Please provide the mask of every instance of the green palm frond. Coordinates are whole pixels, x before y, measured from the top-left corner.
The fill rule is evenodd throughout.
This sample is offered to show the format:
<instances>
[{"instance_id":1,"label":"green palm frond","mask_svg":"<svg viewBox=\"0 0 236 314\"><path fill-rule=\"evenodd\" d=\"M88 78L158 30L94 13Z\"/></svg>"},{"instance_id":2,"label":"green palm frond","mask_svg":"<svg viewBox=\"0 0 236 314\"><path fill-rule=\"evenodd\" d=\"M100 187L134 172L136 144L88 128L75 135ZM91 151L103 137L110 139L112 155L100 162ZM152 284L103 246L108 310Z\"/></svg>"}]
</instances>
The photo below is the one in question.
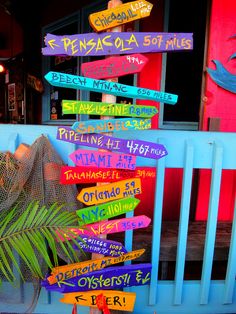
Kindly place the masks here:
<instances>
[{"instance_id":1,"label":"green palm frond","mask_svg":"<svg viewBox=\"0 0 236 314\"><path fill-rule=\"evenodd\" d=\"M48 209L44 206L39 206L39 202L33 202L24 210L23 214L19 215L17 206L13 208L2 220L0 212L0 275L10 281L15 281L15 270L17 270L21 277L25 280L25 275L20 266L19 261L15 256L18 254L24 265L33 276L37 278L43 278L45 275L42 270L42 266L39 260L43 260L44 266L46 265L50 268L57 266L58 262L57 248L59 247L69 261L73 262L78 261L78 257L70 242L66 239L65 234L70 234L70 228L78 228L78 218L75 212L70 212L64 209L65 205L59 205L55 203ZM64 238L63 242L58 235ZM75 238L71 242L76 243Z\"/></svg>"}]
</instances>

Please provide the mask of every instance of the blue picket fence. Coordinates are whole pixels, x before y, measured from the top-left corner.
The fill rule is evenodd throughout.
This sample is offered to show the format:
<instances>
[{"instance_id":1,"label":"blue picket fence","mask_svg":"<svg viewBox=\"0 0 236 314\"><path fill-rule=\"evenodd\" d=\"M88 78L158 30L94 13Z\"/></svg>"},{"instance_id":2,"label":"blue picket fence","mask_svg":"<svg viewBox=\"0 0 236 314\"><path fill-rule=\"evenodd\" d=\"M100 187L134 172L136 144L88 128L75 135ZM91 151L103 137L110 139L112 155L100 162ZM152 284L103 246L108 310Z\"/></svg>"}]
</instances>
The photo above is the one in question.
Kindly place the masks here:
<instances>
[{"instance_id":1,"label":"blue picket fence","mask_svg":"<svg viewBox=\"0 0 236 314\"><path fill-rule=\"evenodd\" d=\"M236 264L236 217L234 212L230 245L225 278L221 280L211 280L214 253L220 188L223 169L236 170L236 137L234 133L145 130L141 131L117 132L113 136L125 138L145 140L163 144L169 152L167 156L157 161L141 157L137 157L137 164L141 166L157 166L156 189L154 207L153 228L151 257L152 269L150 286L131 287L128 291L136 292L136 301L133 313L137 314L192 313L236 313L236 293L235 286ZM184 280L184 275L190 207L190 202L192 187L192 178L194 169L212 169L210 196L201 277L197 280ZM175 273L173 280L162 280L158 279L160 263L159 259L162 221L163 196L165 177L166 168L183 168L182 190L179 223ZM9 151L14 152L20 143L32 144L41 134L46 135L66 164L71 164L67 156L78 147L73 144L56 140L57 127L53 126L29 125L0 125L0 151ZM1 299L0 308L0 313L22 313L25 309L25 305L32 297L33 290L29 283L23 283L18 287L13 287L5 282L2 288L9 296L9 300L5 304ZM73 307L59 302L61 295L57 293L50 293L42 288L34 313L55 313L60 314L71 313ZM133 232L126 232L125 241L125 246L128 251L132 249ZM78 307L79 314L89 313L89 308L83 307Z\"/></svg>"}]
</instances>

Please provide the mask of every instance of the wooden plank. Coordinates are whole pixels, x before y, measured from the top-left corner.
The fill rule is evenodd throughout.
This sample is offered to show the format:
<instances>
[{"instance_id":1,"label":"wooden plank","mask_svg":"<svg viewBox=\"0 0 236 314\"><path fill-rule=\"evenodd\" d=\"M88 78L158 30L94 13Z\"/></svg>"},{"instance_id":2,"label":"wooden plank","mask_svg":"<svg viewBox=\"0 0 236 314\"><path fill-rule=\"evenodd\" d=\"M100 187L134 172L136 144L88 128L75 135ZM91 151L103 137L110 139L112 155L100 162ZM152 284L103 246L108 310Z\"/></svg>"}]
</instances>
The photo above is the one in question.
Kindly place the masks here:
<instances>
[{"instance_id":1,"label":"wooden plank","mask_svg":"<svg viewBox=\"0 0 236 314\"><path fill-rule=\"evenodd\" d=\"M47 280L42 280L41 285L50 291L55 291L63 293L94 290L120 288L132 286L148 285L150 281L151 264L147 263L145 264L131 265L125 266L111 267L93 272L83 275L74 277L69 279L64 283L57 284L57 283L50 285Z\"/></svg>"},{"instance_id":2,"label":"wooden plank","mask_svg":"<svg viewBox=\"0 0 236 314\"><path fill-rule=\"evenodd\" d=\"M133 260L140 257L145 251L145 249L141 249L139 250L130 252L122 255L118 257L103 257L99 259L93 260L88 260L83 262L65 265L52 268L51 275L46 278L46 279L50 285L58 282L62 282L71 278L77 277L81 275L88 274L95 271L100 270L112 265L122 263L129 260Z\"/></svg>"},{"instance_id":3,"label":"wooden plank","mask_svg":"<svg viewBox=\"0 0 236 314\"><path fill-rule=\"evenodd\" d=\"M114 183L108 184L101 186L96 186L88 188L83 188L77 197L78 200L87 205L99 204L118 199L136 195L142 193L141 188L141 182L140 178L132 178L134 179L130 179L118 181Z\"/></svg>"},{"instance_id":4,"label":"wooden plank","mask_svg":"<svg viewBox=\"0 0 236 314\"><path fill-rule=\"evenodd\" d=\"M89 167L78 167L62 166L61 169L60 180L60 184L70 184L85 183L108 182L115 182L118 180L132 178L136 177L138 172L134 170L125 171L124 169L113 169Z\"/></svg>"},{"instance_id":5,"label":"wooden plank","mask_svg":"<svg viewBox=\"0 0 236 314\"><path fill-rule=\"evenodd\" d=\"M60 241L65 241L65 239L70 240L71 238L75 238L81 235L95 236L124 232L128 230L132 230L136 229L145 228L150 224L151 220L150 218L144 215L140 215L134 217L128 218L124 218L97 223L78 228L69 228L67 233L60 234L60 232L57 232L58 237L62 240Z\"/></svg>"},{"instance_id":6,"label":"wooden plank","mask_svg":"<svg viewBox=\"0 0 236 314\"><path fill-rule=\"evenodd\" d=\"M131 154L138 156L149 158L158 159L163 157L167 155L167 151L163 145L146 141L136 140L129 140L107 136L102 134L80 134L76 132L69 127L63 126L59 126L57 133L57 139L60 140L80 145L104 149Z\"/></svg>"},{"instance_id":7,"label":"wooden plank","mask_svg":"<svg viewBox=\"0 0 236 314\"><path fill-rule=\"evenodd\" d=\"M93 13L89 15L89 22L92 28L97 32L103 31L110 28L114 27L149 16L153 6L152 4L144 0L137 1L130 2L117 6L117 7Z\"/></svg>"},{"instance_id":8,"label":"wooden plank","mask_svg":"<svg viewBox=\"0 0 236 314\"><path fill-rule=\"evenodd\" d=\"M136 167L136 157L132 155L115 153L105 151L105 152L98 151L92 150L78 149L69 155L70 159L73 161L76 166L86 167L105 168L112 168L121 169L134 170Z\"/></svg>"},{"instance_id":9,"label":"wooden plank","mask_svg":"<svg viewBox=\"0 0 236 314\"><path fill-rule=\"evenodd\" d=\"M80 235L80 237L76 240L79 246L78 246L74 244L72 245L74 249L79 250L79 248L83 249L84 252L88 252L92 253L101 254L107 256L118 256L122 255L127 252L126 248L120 242L109 240L103 238L93 237L85 235Z\"/></svg>"},{"instance_id":10,"label":"wooden plank","mask_svg":"<svg viewBox=\"0 0 236 314\"><path fill-rule=\"evenodd\" d=\"M151 127L151 119L131 118L122 118L120 119L96 120L92 119L92 120L78 122L74 122L71 128L80 134L97 133L111 132L122 131L137 130L141 130L150 129Z\"/></svg>"},{"instance_id":11,"label":"wooden plank","mask_svg":"<svg viewBox=\"0 0 236 314\"><path fill-rule=\"evenodd\" d=\"M193 50L193 33L173 33L151 32L105 32L99 34L95 33L91 33L68 35L59 35L47 34L45 37L45 43L46 47L42 48L42 54L46 56L58 55L79 56L90 56L109 55L141 53L146 53L182 51Z\"/></svg>"},{"instance_id":12,"label":"wooden plank","mask_svg":"<svg viewBox=\"0 0 236 314\"><path fill-rule=\"evenodd\" d=\"M131 178L153 178L156 176L156 172L155 168L151 167L136 167L136 169L127 171L123 169L101 168L89 167L79 167L65 166L61 166L60 171L60 184L70 184L85 183L108 182L117 182L115 181Z\"/></svg>"},{"instance_id":13,"label":"wooden plank","mask_svg":"<svg viewBox=\"0 0 236 314\"><path fill-rule=\"evenodd\" d=\"M86 225L84 224L89 224L108 219L117 216L124 214L135 209L140 202L141 201L133 197L126 197L128 198L121 199L95 206L91 206L80 209L76 211L76 213L80 219L79 220L79 226Z\"/></svg>"},{"instance_id":14,"label":"wooden plank","mask_svg":"<svg viewBox=\"0 0 236 314\"><path fill-rule=\"evenodd\" d=\"M137 105L126 104L110 103L86 101L62 100L62 110L63 114L85 114L113 116L126 116L144 118L150 118L157 114L159 110L155 106Z\"/></svg>"},{"instance_id":15,"label":"wooden plank","mask_svg":"<svg viewBox=\"0 0 236 314\"><path fill-rule=\"evenodd\" d=\"M103 93L108 93L112 95L119 96L141 99L158 101L173 105L176 104L178 97L177 95L172 94L149 89L138 87L122 84L115 82L110 82L103 80L97 80L89 78L60 72L56 72L50 71L45 75L45 79L53 86L68 88L93 91Z\"/></svg>"},{"instance_id":16,"label":"wooden plank","mask_svg":"<svg viewBox=\"0 0 236 314\"><path fill-rule=\"evenodd\" d=\"M136 293L132 292L128 292L113 290L98 290L94 291L89 291L77 293L78 292L72 293L68 293L64 294L63 298L60 299L61 302L66 303L73 304L77 304L81 306L97 307L96 302L96 297L102 293L105 297L106 303L109 309L117 310L122 311L128 311L133 312L136 297Z\"/></svg>"},{"instance_id":17,"label":"wooden plank","mask_svg":"<svg viewBox=\"0 0 236 314\"><path fill-rule=\"evenodd\" d=\"M116 56L110 57L103 60L95 60L97 61L83 63L81 66L81 71L83 75L90 78L99 79L104 79L118 77L130 74L140 73L149 60L143 54L132 54L134 55Z\"/></svg>"}]
</instances>

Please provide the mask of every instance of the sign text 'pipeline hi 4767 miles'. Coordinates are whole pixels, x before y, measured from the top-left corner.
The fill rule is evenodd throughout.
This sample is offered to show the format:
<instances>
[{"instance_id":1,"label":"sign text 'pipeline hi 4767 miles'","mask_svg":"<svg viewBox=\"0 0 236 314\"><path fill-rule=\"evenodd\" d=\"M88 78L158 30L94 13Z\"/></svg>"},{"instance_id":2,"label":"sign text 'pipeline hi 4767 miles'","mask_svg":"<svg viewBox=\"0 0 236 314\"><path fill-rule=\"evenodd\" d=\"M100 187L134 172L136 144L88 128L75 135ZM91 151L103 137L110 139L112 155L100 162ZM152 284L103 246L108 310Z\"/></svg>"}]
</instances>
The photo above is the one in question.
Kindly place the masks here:
<instances>
[{"instance_id":1,"label":"sign text 'pipeline hi 4767 miles'","mask_svg":"<svg viewBox=\"0 0 236 314\"><path fill-rule=\"evenodd\" d=\"M130 140L118 138L113 137L101 134L80 134L76 132L69 127L63 126L59 126L57 133L57 139L79 145L98 148L103 149L130 154L147 158L158 159L162 158L168 154L166 148L161 144L146 141L136 140Z\"/></svg>"}]
</instances>

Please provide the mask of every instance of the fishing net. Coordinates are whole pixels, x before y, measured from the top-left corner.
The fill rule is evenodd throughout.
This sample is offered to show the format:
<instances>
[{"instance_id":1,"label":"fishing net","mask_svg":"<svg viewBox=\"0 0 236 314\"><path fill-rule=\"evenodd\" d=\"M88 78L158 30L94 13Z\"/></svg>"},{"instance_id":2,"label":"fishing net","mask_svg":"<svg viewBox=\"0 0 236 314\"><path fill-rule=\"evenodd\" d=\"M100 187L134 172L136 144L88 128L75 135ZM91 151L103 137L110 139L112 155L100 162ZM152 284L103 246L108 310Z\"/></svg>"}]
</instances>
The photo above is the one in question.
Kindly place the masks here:
<instances>
[{"instance_id":1,"label":"fishing net","mask_svg":"<svg viewBox=\"0 0 236 314\"><path fill-rule=\"evenodd\" d=\"M76 199L78 192L75 185L63 185L59 183L60 173L60 168L63 164L62 160L51 144L47 137L42 135L30 146L24 145L20 148L24 148L24 154L19 154L16 149L15 155L8 152L0 154L0 207L1 215L6 215L17 203L17 216L15 220L23 213L25 208L33 201L38 201L41 206L45 205L48 209L55 201L59 204L69 204L66 209L70 211L74 211L81 208L82 204ZM31 298L31 303L26 306L25 312L30 314L33 304L36 304L41 282L32 277L25 264L18 255L18 257L21 270L25 278L26 282L33 283L34 289L34 293ZM0 288L0 300L5 302L18 303L14 299L14 293L9 295ZM59 258L67 262L66 258L58 245L57 250ZM47 269L39 255L35 250L35 253L43 269L47 274ZM80 259L86 259L82 255ZM4 262L0 257L0 263ZM20 289L19 286L15 288Z\"/></svg>"}]
</instances>

